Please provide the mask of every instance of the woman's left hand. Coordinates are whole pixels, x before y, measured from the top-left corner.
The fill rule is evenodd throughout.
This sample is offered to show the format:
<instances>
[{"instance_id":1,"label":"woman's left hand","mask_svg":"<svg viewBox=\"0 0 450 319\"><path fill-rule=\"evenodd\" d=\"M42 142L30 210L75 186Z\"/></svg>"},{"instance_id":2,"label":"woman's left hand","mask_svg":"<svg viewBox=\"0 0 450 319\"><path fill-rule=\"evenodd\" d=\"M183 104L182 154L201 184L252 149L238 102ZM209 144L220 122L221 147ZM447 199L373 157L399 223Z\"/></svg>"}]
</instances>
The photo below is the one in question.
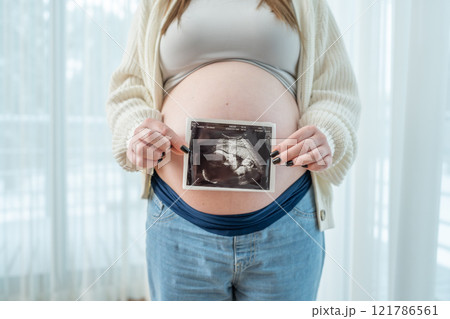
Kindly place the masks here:
<instances>
[{"instance_id":1,"label":"woman's left hand","mask_svg":"<svg viewBox=\"0 0 450 319\"><path fill-rule=\"evenodd\" d=\"M273 164L276 164L290 166L301 166L313 171L319 171L324 170L331 166L332 160L331 150L326 137L315 125L309 125L301 128L292 134L281 143L274 147L271 154Z\"/></svg>"}]
</instances>

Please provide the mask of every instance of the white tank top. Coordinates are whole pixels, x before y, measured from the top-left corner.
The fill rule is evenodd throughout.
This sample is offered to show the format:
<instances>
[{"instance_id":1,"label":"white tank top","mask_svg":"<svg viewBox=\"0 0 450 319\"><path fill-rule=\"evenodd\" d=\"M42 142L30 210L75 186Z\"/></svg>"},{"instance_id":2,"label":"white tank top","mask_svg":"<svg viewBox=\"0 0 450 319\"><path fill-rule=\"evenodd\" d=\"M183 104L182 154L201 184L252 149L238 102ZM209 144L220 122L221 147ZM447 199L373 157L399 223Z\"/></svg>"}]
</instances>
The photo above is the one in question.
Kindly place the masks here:
<instances>
[{"instance_id":1,"label":"white tank top","mask_svg":"<svg viewBox=\"0 0 450 319\"><path fill-rule=\"evenodd\" d=\"M276 17L271 11L269 6L264 3L256 10L259 0L191 0L190 4L182 16L178 27L178 20L174 20L161 40L160 45L160 63L164 85L164 89L168 92L192 72L208 64L225 60L236 60L250 63L262 68L276 77L295 97L296 93L296 75L297 65L300 53L300 41L299 34L287 24Z\"/></svg>"}]
</instances>

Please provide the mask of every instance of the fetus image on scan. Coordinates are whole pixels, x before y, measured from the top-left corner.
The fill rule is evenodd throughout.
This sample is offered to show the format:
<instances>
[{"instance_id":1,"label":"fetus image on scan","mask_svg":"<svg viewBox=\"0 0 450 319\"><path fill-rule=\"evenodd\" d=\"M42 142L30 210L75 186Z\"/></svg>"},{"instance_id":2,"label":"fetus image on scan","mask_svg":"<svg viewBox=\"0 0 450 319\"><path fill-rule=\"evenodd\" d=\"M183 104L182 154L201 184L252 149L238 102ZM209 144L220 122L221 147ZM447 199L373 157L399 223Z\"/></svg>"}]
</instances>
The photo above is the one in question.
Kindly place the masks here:
<instances>
[{"instance_id":1,"label":"fetus image on scan","mask_svg":"<svg viewBox=\"0 0 450 319\"><path fill-rule=\"evenodd\" d=\"M266 190L270 188L270 142L272 133L270 127L198 122L192 122L190 148L192 152L189 156L187 178L187 184L191 185L195 180L195 186L199 186L219 188L254 190Z\"/></svg>"}]
</instances>

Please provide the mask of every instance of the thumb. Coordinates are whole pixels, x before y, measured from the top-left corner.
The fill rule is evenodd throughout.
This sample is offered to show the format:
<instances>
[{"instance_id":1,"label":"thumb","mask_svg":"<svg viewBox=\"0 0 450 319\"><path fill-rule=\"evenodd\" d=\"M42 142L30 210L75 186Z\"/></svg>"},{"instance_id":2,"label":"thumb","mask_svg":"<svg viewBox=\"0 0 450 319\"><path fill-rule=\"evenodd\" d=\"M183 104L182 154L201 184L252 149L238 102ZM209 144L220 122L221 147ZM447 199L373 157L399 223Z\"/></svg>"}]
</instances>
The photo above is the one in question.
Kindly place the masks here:
<instances>
[{"instance_id":1,"label":"thumb","mask_svg":"<svg viewBox=\"0 0 450 319\"><path fill-rule=\"evenodd\" d=\"M167 127L166 137L167 136L168 136L170 140L171 146L171 151L179 155L183 155L189 153L190 151L186 143L179 135L174 132L171 128Z\"/></svg>"}]
</instances>

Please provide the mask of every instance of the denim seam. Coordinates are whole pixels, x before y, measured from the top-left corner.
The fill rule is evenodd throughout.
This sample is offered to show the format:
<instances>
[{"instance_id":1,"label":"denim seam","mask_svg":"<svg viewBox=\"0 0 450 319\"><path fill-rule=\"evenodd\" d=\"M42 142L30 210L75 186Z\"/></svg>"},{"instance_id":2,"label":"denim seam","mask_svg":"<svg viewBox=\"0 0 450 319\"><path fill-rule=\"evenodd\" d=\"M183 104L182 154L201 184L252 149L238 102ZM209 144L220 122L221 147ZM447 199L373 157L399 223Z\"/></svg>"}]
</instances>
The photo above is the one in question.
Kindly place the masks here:
<instances>
[{"instance_id":1,"label":"denim seam","mask_svg":"<svg viewBox=\"0 0 450 319\"><path fill-rule=\"evenodd\" d=\"M244 259L241 263L241 267L240 271L241 273L245 271L246 269L250 267L254 258L253 251L253 245L254 243L252 239L250 254L246 260Z\"/></svg>"},{"instance_id":2,"label":"denim seam","mask_svg":"<svg viewBox=\"0 0 450 319\"><path fill-rule=\"evenodd\" d=\"M301 215L303 217L311 219L316 219L317 217L317 213L315 209L315 211L311 213L307 213L302 211L297 208L296 209L294 206L293 211L299 215Z\"/></svg>"},{"instance_id":3,"label":"denim seam","mask_svg":"<svg viewBox=\"0 0 450 319\"><path fill-rule=\"evenodd\" d=\"M158 223L163 222L169 221L175 218L177 214L172 210L170 208L166 208L166 207L155 195L154 199L155 203L158 208L158 214L152 213L152 217L154 218L158 218Z\"/></svg>"},{"instance_id":4,"label":"denim seam","mask_svg":"<svg viewBox=\"0 0 450 319\"><path fill-rule=\"evenodd\" d=\"M153 194L153 198L152 198L155 202L155 203L160 210L162 210L163 203L161 201L156 195L157 194Z\"/></svg>"},{"instance_id":5,"label":"denim seam","mask_svg":"<svg viewBox=\"0 0 450 319\"><path fill-rule=\"evenodd\" d=\"M253 262L254 262L256 258L255 259L256 251L256 240L257 234L255 233L253 233L252 247L251 256L249 263L250 266Z\"/></svg>"},{"instance_id":6,"label":"denim seam","mask_svg":"<svg viewBox=\"0 0 450 319\"><path fill-rule=\"evenodd\" d=\"M174 212L170 210L166 214L165 212L162 218L159 218L161 216L162 214L162 213L158 216L154 218L158 218L157 223L162 223L170 221L176 218L177 216L178 215Z\"/></svg>"},{"instance_id":7,"label":"denim seam","mask_svg":"<svg viewBox=\"0 0 450 319\"><path fill-rule=\"evenodd\" d=\"M232 284L235 285L238 283L239 275L239 263L237 260L236 241L236 236L233 236L233 257L234 255L233 262L233 269Z\"/></svg>"},{"instance_id":8,"label":"denim seam","mask_svg":"<svg viewBox=\"0 0 450 319\"><path fill-rule=\"evenodd\" d=\"M252 252L251 257L249 263L249 265L253 263L255 259L255 255L256 239L256 235L257 234L253 233L252 244Z\"/></svg>"}]
</instances>

